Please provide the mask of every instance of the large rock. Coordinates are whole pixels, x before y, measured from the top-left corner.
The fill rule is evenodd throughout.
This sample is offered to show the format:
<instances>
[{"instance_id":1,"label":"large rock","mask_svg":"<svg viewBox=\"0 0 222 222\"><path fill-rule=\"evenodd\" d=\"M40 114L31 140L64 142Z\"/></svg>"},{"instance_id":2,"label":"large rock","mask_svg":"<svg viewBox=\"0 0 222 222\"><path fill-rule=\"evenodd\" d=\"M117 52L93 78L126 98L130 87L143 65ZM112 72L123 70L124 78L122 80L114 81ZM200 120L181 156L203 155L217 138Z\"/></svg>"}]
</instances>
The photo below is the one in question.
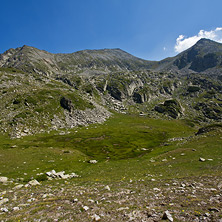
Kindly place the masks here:
<instances>
[{"instance_id":1,"label":"large rock","mask_svg":"<svg viewBox=\"0 0 222 222\"><path fill-rule=\"evenodd\" d=\"M157 112L166 114L175 119L181 115L182 113L182 109L180 103L175 99L170 99L172 100L167 100L162 104L160 104L154 107L155 111L157 111Z\"/></svg>"},{"instance_id":2,"label":"large rock","mask_svg":"<svg viewBox=\"0 0 222 222\"><path fill-rule=\"evenodd\" d=\"M70 112L72 112L70 111L74 108L73 107L71 100L64 97L62 97L60 101L60 104L62 107Z\"/></svg>"}]
</instances>

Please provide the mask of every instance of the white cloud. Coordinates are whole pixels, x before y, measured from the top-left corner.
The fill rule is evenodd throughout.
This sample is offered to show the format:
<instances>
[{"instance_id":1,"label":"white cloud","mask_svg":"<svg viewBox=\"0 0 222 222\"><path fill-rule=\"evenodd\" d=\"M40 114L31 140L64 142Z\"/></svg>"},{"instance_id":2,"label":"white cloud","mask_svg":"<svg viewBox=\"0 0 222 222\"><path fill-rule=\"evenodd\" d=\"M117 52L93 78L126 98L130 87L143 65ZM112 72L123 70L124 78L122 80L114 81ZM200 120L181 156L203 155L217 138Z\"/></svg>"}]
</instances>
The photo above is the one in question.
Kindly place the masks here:
<instances>
[{"instance_id":1,"label":"white cloud","mask_svg":"<svg viewBox=\"0 0 222 222\"><path fill-rule=\"evenodd\" d=\"M168 49L165 47L163 47L163 50L166 51Z\"/></svg>"},{"instance_id":2,"label":"white cloud","mask_svg":"<svg viewBox=\"0 0 222 222\"><path fill-rule=\"evenodd\" d=\"M189 48L195 44L198 41L202 38L206 38L209 39L222 43L222 27L218 27L215 29L210 31L200 30L198 34L194 36L190 37L186 37L183 35L178 35L180 36L176 39L176 43L174 48L175 52L177 52L179 53Z\"/></svg>"}]
</instances>

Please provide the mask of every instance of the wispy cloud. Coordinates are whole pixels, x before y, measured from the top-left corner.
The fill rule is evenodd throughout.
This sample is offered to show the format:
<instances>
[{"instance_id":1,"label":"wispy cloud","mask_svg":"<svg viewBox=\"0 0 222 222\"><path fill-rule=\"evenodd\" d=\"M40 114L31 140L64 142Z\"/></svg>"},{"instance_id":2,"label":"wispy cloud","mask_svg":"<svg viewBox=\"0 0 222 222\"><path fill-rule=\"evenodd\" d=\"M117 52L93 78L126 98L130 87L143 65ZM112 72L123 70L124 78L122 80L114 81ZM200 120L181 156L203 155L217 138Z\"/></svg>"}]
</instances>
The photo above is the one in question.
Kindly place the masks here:
<instances>
[{"instance_id":1,"label":"wispy cloud","mask_svg":"<svg viewBox=\"0 0 222 222\"><path fill-rule=\"evenodd\" d=\"M209 39L222 43L222 27L218 27L215 29L210 31L200 30L198 34L194 36L190 37L187 37L183 35L178 35L180 36L176 39L176 43L174 47L175 52L177 52L179 53L187 49L192 46L198 41L202 38L206 38Z\"/></svg>"}]
</instances>

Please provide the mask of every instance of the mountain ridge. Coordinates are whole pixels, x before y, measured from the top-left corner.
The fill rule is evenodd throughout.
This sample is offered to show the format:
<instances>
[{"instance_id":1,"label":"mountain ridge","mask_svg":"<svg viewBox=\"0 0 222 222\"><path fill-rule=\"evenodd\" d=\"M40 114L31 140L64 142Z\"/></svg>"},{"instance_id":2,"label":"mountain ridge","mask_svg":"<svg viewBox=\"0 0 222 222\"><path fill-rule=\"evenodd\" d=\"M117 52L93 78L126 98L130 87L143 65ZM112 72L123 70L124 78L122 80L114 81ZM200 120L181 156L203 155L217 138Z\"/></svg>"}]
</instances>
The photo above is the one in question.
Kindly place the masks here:
<instances>
[{"instance_id":1,"label":"mountain ridge","mask_svg":"<svg viewBox=\"0 0 222 222\"><path fill-rule=\"evenodd\" d=\"M80 125L87 125L93 123L101 123L111 116L113 112L128 114L144 115L152 118L175 119L188 119L202 124L222 121L222 72L220 66L222 55L222 44L207 40L200 40L197 44L176 56L158 62L142 60L120 49L84 50L69 54L54 54L25 45L16 49L10 49L0 55L0 98L2 102L0 106L1 111L0 116L2 120L0 130L6 132L12 137L16 137L27 134L34 134L39 131L57 130L61 128L70 128Z\"/></svg>"},{"instance_id":2,"label":"mountain ridge","mask_svg":"<svg viewBox=\"0 0 222 222\"><path fill-rule=\"evenodd\" d=\"M18 60L23 60L25 55L33 59L30 61L25 61L30 63L37 62L42 58L43 59L42 64L46 68L46 72L52 72L56 73L57 69L65 69L64 65L68 65L70 67L76 65L89 68L94 66L101 67L106 66L111 69L116 66L120 69L138 70L139 69L150 69L160 71L169 71L177 73L192 72L204 72L217 66L217 68L222 68L222 44L208 39L200 39L195 45L173 57L169 57L159 61L152 61L139 58L134 56L119 48L89 50L89 49L77 51L72 53L57 53L55 54L26 45L14 49L10 49L0 55L0 67L10 67L19 68L26 72L31 70L26 68ZM31 66L34 70L35 66L31 65ZM68 64L65 63L66 59Z\"/></svg>"}]
</instances>

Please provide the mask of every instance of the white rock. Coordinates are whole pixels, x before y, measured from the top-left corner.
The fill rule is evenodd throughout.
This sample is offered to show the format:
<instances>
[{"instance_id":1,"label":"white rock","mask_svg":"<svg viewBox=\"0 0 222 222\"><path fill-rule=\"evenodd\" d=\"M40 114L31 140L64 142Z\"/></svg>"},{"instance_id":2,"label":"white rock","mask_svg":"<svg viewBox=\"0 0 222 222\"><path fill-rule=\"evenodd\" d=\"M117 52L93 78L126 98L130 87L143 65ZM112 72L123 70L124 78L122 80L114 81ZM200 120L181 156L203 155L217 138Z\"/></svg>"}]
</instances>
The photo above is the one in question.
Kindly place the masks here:
<instances>
[{"instance_id":1,"label":"white rock","mask_svg":"<svg viewBox=\"0 0 222 222\"><path fill-rule=\"evenodd\" d=\"M45 198L53 196L54 195L50 193L48 194L44 194L43 193L42 198Z\"/></svg>"},{"instance_id":2,"label":"white rock","mask_svg":"<svg viewBox=\"0 0 222 222\"><path fill-rule=\"evenodd\" d=\"M181 187L186 187L186 184L182 183L181 182Z\"/></svg>"},{"instance_id":3,"label":"white rock","mask_svg":"<svg viewBox=\"0 0 222 222\"><path fill-rule=\"evenodd\" d=\"M129 207L120 207L122 208L118 208L117 211L129 210Z\"/></svg>"},{"instance_id":4,"label":"white rock","mask_svg":"<svg viewBox=\"0 0 222 222\"><path fill-rule=\"evenodd\" d=\"M219 189L222 189L222 181L220 181L217 186Z\"/></svg>"},{"instance_id":5,"label":"white rock","mask_svg":"<svg viewBox=\"0 0 222 222\"><path fill-rule=\"evenodd\" d=\"M109 191L111 190L109 186L107 185L106 187L105 185L105 189Z\"/></svg>"},{"instance_id":6,"label":"white rock","mask_svg":"<svg viewBox=\"0 0 222 222\"><path fill-rule=\"evenodd\" d=\"M16 186L12 189L19 189L23 187L25 185L22 184L20 184Z\"/></svg>"},{"instance_id":7,"label":"white rock","mask_svg":"<svg viewBox=\"0 0 222 222\"><path fill-rule=\"evenodd\" d=\"M70 179L71 178L79 177L80 176L75 173L71 173L70 175Z\"/></svg>"},{"instance_id":8,"label":"white rock","mask_svg":"<svg viewBox=\"0 0 222 222\"><path fill-rule=\"evenodd\" d=\"M89 210L89 207L88 206L84 206L83 208L85 211Z\"/></svg>"},{"instance_id":9,"label":"white rock","mask_svg":"<svg viewBox=\"0 0 222 222\"><path fill-rule=\"evenodd\" d=\"M160 191L160 189L158 188L153 188L154 191Z\"/></svg>"},{"instance_id":10,"label":"white rock","mask_svg":"<svg viewBox=\"0 0 222 222\"><path fill-rule=\"evenodd\" d=\"M0 191L0 196L2 196L6 194L6 191L2 191L1 193Z\"/></svg>"},{"instance_id":11,"label":"white rock","mask_svg":"<svg viewBox=\"0 0 222 222\"><path fill-rule=\"evenodd\" d=\"M7 198L2 198L4 199L0 200L0 206L3 205L3 204L8 202L10 200Z\"/></svg>"},{"instance_id":12,"label":"white rock","mask_svg":"<svg viewBox=\"0 0 222 222\"><path fill-rule=\"evenodd\" d=\"M199 161L204 162L205 162L205 159L201 157L200 156Z\"/></svg>"},{"instance_id":13,"label":"white rock","mask_svg":"<svg viewBox=\"0 0 222 222\"><path fill-rule=\"evenodd\" d=\"M21 208L18 207L13 207L13 211L17 211Z\"/></svg>"},{"instance_id":14,"label":"white rock","mask_svg":"<svg viewBox=\"0 0 222 222\"><path fill-rule=\"evenodd\" d=\"M96 160L90 160L89 163L94 164L98 163L98 161Z\"/></svg>"},{"instance_id":15,"label":"white rock","mask_svg":"<svg viewBox=\"0 0 222 222\"><path fill-rule=\"evenodd\" d=\"M36 180L35 179L30 181L29 182L28 184L32 186L40 185L40 183Z\"/></svg>"},{"instance_id":16,"label":"white rock","mask_svg":"<svg viewBox=\"0 0 222 222\"><path fill-rule=\"evenodd\" d=\"M8 212L8 209L6 208L1 208L1 211L4 212Z\"/></svg>"},{"instance_id":17,"label":"white rock","mask_svg":"<svg viewBox=\"0 0 222 222\"><path fill-rule=\"evenodd\" d=\"M74 200L73 198L73 203L79 202L78 201L78 199L76 197Z\"/></svg>"},{"instance_id":18,"label":"white rock","mask_svg":"<svg viewBox=\"0 0 222 222\"><path fill-rule=\"evenodd\" d=\"M88 199L89 202L94 203L95 201L91 199Z\"/></svg>"},{"instance_id":19,"label":"white rock","mask_svg":"<svg viewBox=\"0 0 222 222\"><path fill-rule=\"evenodd\" d=\"M101 219L99 215L95 214L92 216L93 221L100 221Z\"/></svg>"},{"instance_id":20,"label":"white rock","mask_svg":"<svg viewBox=\"0 0 222 222\"><path fill-rule=\"evenodd\" d=\"M169 211L165 211L163 215L162 219L171 221L172 222L173 222L173 218L171 214L170 215Z\"/></svg>"},{"instance_id":21,"label":"white rock","mask_svg":"<svg viewBox=\"0 0 222 222\"><path fill-rule=\"evenodd\" d=\"M0 182L2 183L6 183L8 180L8 178L6 177L0 177Z\"/></svg>"}]
</instances>

